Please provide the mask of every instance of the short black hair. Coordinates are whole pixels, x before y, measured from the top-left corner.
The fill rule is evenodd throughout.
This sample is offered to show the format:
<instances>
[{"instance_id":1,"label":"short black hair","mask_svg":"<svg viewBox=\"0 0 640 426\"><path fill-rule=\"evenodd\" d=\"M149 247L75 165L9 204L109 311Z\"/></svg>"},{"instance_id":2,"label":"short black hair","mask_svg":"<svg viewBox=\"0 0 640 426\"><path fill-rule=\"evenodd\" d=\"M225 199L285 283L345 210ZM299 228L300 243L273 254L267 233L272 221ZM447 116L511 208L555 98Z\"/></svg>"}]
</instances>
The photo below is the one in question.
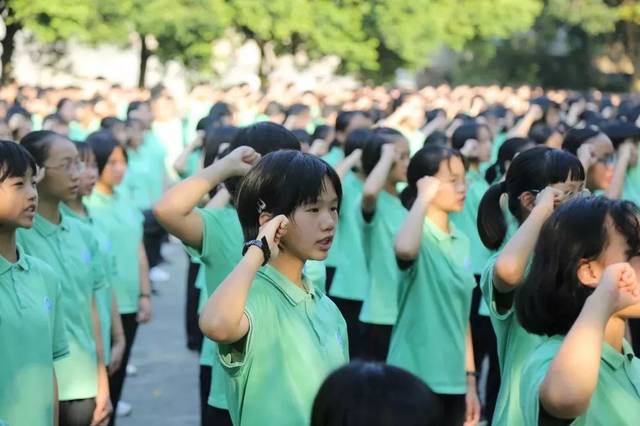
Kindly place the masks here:
<instances>
[{"instance_id":1,"label":"short black hair","mask_svg":"<svg viewBox=\"0 0 640 426\"><path fill-rule=\"evenodd\" d=\"M44 163L48 158L51 145L56 139L67 139L66 137L55 132L47 130L31 131L21 139L20 144L32 155L38 166L42 167Z\"/></svg>"},{"instance_id":2,"label":"short black hair","mask_svg":"<svg viewBox=\"0 0 640 426\"><path fill-rule=\"evenodd\" d=\"M292 129L291 131L301 144L309 144L311 141L311 135L304 129Z\"/></svg>"},{"instance_id":3,"label":"short black hair","mask_svg":"<svg viewBox=\"0 0 640 426\"><path fill-rule=\"evenodd\" d=\"M22 146L12 141L4 140L0 140L0 183L5 181L6 179L16 177L20 178L26 175L28 170L31 170L33 176L35 176L37 172L37 165L32 155Z\"/></svg>"},{"instance_id":4,"label":"short black hair","mask_svg":"<svg viewBox=\"0 0 640 426\"><path fill-rule=\"evenodd\" d=\"M425 137L424 146L429 145L436 145L449 146L449 139L445 132L437 130L432 132L429 136Z\"/></svg>"},{"instance_id":5,"label":"short black hair","mask_svg":"<svg viewBox=\"0 0 640 426\"><path fill-rule=\"evenodd\" d=\"M345 156L349 156L351 153L357 149L364 149L364 147L371 136L371 133L369 129L362 128L360 129L356 129L352 131L348 134L345 142L344 149Z\"/></svg>"},{"instance_id":6,"label":"short black hair","mask_svg":"<svg viewBox=\"0 0 640 426\"><path fill-rule=\"evenodd\" d=\"M126 116L129 117L131 113L135 111L141 107L142 105L146 105L150 106L150 103L147 101L133 101L131 102L130 102L127 108Z\"/></svg>"},{"instance_id":7,"label":"short black hair","mask_svg":"<svg viewBox=\"0 0 640 426\"><path fill-rule=\"evenodd\" d=\"M234 126L222 125L217 125L213 125L208 127L205 132L203 144L203 149L204 155L203 166L207 167L213 163L220 153L220 146L225 143L230 143L239 132L239 128Z\"/></svg>"},{"instance_id":8,"label":"short black hair","mask_svg":"<svg viewBox=\"0 0 640 426\"><path fill-rule=\"evenodd\" d=\"M310 426L434 426L441 425L443 421L443 408L437 397L425 383L411 373L394 366L381 363L357 361L340 368L329 375L321 386L314 401Z\"/></svg>"},{"instance_id":9,"label":"short black hair","mask_svg":"<svg viewBox=\"0 0 640 426\"><path fill-rule=\"evenodd\" d=\"M585 142L601 133L599 129L590 127L585 128L574 128L569 130L566 134L563 141L562 149L576 155L578 149Z\"/></svg>"},{"instance_id":10,"label":"short black hair","mask_svg":"<svg viewBox=\"0 0 640 426\"><path fill-rule=\"evenodd\" d=\"M127 158L127 151L120 145L111 132L105 130L101 130L92 133L88 136L85 143L89 144L94 153L99 175L101 175L107 163L110 156L117 147L120 147L123 151L126 160Z\"/></svg>"},{"instance_id":11,"label":"short black hair","mask_svg":"<svg viewBox=\"0 0 640 426\"><path fill-rule=\"evenodd\" d=\"M345 111L340 111L336 117L335 126L335 130L339 132L344 132L349 126L354 117L361 115L365 117L369 117L369 115L366 111L358 110L349 110Z\"/></svg>"},{"instance_id":12,"label":"short black hair","mask_svg":"<svg viewBox=\"0 0 640 426\"><path fill-rule=\"evenodd\" d=\"M629 256L636 256L640 251L640 211L632 202L608 199L604 197L585 197L567 201L559 206L543 226L534 251L532 262L525 280L516 291L515 307L519 323L530 333L549 336L558 335L566 335L576 320L588 296L592 294L593 289L582 284L577 277L577 271L582 259L595 259L604 251L610 239L604 222L610 217L615 227L627 240Z\"/></svg>"},{"instance_id":13,"label":"short black hair","mask_svg":"<svg viewBox=\"0 0 640 426\"><path fill-rule=\"evenodd\" d=\"M282 214L288 216L292 214L296 208L306 203L315 202L325 189L324 178L328 177L332 184L338 197L339 203L342 198L342 189L339 177L333 168L324 161L312 155L303 153L299 151L285 150L270 153L263 157L249 172L242 180L236 198L236 207L246 242L255 239L259 231L260 204L265 203L262 211L270 213L274 216Z\"/></svg>"},{"instance_id":14,"label":"short black hair","mask_svg":"<svg viewBox=\"0 0 640 426\"><path fill-rule=\"evenodd\" d=\"M56 105L56 111L59 111L64 107L65 103L70 102L72 102L71 99L67 98L61 98Z\"/></svg>"},{"instance_id":15,"label":"short black hair","mask_svg":"<svg viewBox=\"0 0 640 426\"><path fill-rule=\"evenodd\" d=\"M260 122L240 129L231 142L227 152L230 152L241 146L248 146L252 148L261 155L264 156L271 152L279 150L301 150L300 144L295 135L281 125L269 122ZM224 182L228 191L233 195L240 179L239 177L233 177L228 179Z\"/></svg>"},{"instance_id":16,"label":"short black hair","mask_svg":"<svg viewBox=\"0 0 640 426\"><path fill-rule=\"evenodd\" d=\"M384 127L380 127L370 130L370 136L364 146L362 156L362 162L363 170L367 176L374 169L380 158L382 150L382 146L388 143L394 143L397 138L404 138L404 136L398 131L394 129Z\"/></svg>"},{"instance_id":17,"label":"short black hair","mask_svg":"<svg viewBox=\"0 0 640 426\"><path fill-rule=\"evenodd\" d=\"M498 155L495 163L488 168L485 173L485 179L489 184L493 184L497 178L505 175L507 162L511 162L516 155L521 152L524 151L527 146L532 146L536 143L531 139L519 137L515 137L506 139L500 147L498 151Z\"/></svg>"},{"instance_id":18,"label":"short black hair","mask_svg":"<svg viewBox=\"0 0 640 426\"><path fill-rule=\"evenodd\" d=\"M124 124L124 121L116 117L110 116L106 117L101 120L100 125L101 129L108 130L112 130L116 125L120 124Z\"/></svg>"}]
</instances>

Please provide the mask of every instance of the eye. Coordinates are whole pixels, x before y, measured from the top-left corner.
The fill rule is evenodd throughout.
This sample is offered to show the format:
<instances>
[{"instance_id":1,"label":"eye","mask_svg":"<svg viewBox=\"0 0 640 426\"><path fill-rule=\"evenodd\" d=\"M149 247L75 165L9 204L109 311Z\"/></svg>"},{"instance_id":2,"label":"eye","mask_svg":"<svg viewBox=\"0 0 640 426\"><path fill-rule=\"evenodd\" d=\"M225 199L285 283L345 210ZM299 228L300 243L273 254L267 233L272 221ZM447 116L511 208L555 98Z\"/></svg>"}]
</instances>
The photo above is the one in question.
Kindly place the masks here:
<instances>
[{"instance_id":1,"label":"eye","mask_svg":"<svg viewBox=\"0 0 640 426\"><path fill-rule=\"evenodd\" d=\"M311 207L307 209L307 212L314 213L318 213L319 211L320 210L316 207Z\"/></svg>"}]
</instances>

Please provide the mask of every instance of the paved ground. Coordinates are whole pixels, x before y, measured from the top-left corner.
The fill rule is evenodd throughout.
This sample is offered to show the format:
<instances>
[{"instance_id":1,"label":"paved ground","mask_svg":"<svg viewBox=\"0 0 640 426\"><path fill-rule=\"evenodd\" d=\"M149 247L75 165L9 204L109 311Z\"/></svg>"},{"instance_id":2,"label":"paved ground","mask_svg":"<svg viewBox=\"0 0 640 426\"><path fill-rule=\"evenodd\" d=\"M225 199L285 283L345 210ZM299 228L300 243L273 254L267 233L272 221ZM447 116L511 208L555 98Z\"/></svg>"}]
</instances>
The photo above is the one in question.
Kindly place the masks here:
<instances>
[{"instance_id":1,"label":"paved ground","mask_svg":"<svg viewBox=\"0 0 640 426\"><path fill-rule=\"evenodd\" d=\"M128 377L124 388L123 399L133 405L133 413L128 417L118 419L117 426L195 426L200 424L198 393L198 354L188 351L185 344L184 311L186 292L185 286L187 258L180 245L174 243L164 246L163 253L169 263L164 267L171 275L171 279L156 286L160 294L153 298L153 321L139 329L133 351L131 363L137 367L138 372L136 376Z\"/></svg>"}]
</instances>

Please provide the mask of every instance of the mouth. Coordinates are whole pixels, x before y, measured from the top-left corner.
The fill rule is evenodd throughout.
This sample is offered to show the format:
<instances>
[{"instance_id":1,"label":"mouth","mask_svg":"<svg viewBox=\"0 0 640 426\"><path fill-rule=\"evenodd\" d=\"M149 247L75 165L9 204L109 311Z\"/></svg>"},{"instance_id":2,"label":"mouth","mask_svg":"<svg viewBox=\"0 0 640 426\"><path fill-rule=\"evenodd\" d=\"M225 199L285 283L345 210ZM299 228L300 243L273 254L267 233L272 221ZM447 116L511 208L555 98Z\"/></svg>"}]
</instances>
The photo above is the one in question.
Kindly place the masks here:
<instances>
[{"instance_id":1,"label":"mouth","mask_svg":"<svg viewBox=\"0 0 640 426\"><path fill-rule=\"evenodd\" d=\"M34 205L30 205L23 211L27 216L34 217L36 213L36 206Z\"/></svg>"},{"instance_id":2,"label":"mouth","mask_svg":"<svg viewBox=\"0 0 640 426\"><path fill-rule=\"evenodd\" d=\"M334 238L333 235L320 240L316 242L317 246L318 245L322 251L328 251L331 247Z\"/></svg>"}]
</instances>

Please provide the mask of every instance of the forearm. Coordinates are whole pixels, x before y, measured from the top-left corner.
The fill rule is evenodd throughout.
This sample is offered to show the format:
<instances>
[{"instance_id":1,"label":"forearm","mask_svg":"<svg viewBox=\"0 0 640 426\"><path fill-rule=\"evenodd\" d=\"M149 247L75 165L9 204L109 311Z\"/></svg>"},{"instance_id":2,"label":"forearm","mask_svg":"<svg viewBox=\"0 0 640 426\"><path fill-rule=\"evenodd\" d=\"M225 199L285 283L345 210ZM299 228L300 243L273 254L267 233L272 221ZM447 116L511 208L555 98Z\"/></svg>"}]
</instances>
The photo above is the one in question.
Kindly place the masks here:
<instances>
[{"instance_id":1,"label":"forearm","mask_svg":"<svg viewBox=\"0 0 640 426\"><path fill-rule=\"evenodd\" d=\"M419 195L410 210L397 235L395 242L395 253L397 258L404 261L408 261L413 260L418 257L419 252L422 239L422 230L424 225L426 210L426 204Z\"/></svg>"},{"instance_id":2,"label":"forearm","mask_svg":"<svg viewBox=\"0 0 640 426\"><path fill-rule=\"evenodd\" d=\"M527 218L514 235L507 243L496 260L494 275L494 284L499 291L508 292L514 289L522 280L530 257L534 250L541 228L546 220L552 213L544 208L535 207Z\"/></svg>"},{"instance_id":3,"label":"forearm","mask_svg":"<svg viewBox=\"0 0 640 426\"><path fill-rule=\"evenodd\" d=\"M104 360L104 349L103 345L100 321L95 300L95 298L92 305L92 312L93 328L96 351L97 359L97 375L98 395L104 396L109 394L109 385L108 376Z\"/></svg>"},{"instance_id":4,"label":"forearm","mask_svg":"<svg viewBox=\"0 0 640 426\"><path fill-rule=\"evenodd\" d=\"M151 287L149 279L149 265L145 249L142 243L139 248L139 270L140 268L139 277L140 283L139 283L141 295L151 295Z\"/></svg>"},{"instance_id":5,"label":"forearm","mask_svg":"<svg viewBox=\"0 0 640 426\"><path fill-rule=\"evenodd\" d=\"M366 212L370 212L374 211L378 195L385 185L388 175L393 163L393 158L390 157L386 158L382 158L377 164L366 179L363 190L363 210Z\"/></svg>"},{"instance_id":6,"label":"forearm","mask_svg":"<svg viewBox=\"0 0 640 426\"><path fill-rule=\"evenodd\" d=\"M517 137L521 137L526 138L531 127L533 123L533 117L527 113L507 134L507 139Z\"/></svg>"},{"instance_id":7,"label":"forearm","mask_svg":"<svg viewBox=\"0 0 640 426\"><path fill-rule=\"evenodd\" d=\"M111 336L113 344L124 343L125 339L123 326L119 311L117 300L115 293L113 290L112 302L111 307Z\"/></svg>"},{"instance_id":8,"label":"forearm","mask_svg":"<svg viewBox=\"0 0 640 426\"><path fill-rule=\"evenodd\" d=\"M335 170L342 181L350 170L356 165L356 161L357 157L352 154L347 157L336 165Z\"/></svg>"},{"instance_id":9,"label":"forearm","mask_svg":"<svg viewBox=\"0 0 640 426\"><path fill-rule=\"evenodd\" d=\"M194 152L195 148L192 144L188 144L185 148L181 153L174 163L173 168L179 174L183 174L186 169L188 160L191 154Z\"/></svg>"},{"instance_id":10,"label":"forearm","mask_svg":"<svg viewBox=\"0 0 640 426\"><path fill-rule=\"evenodd\" d=\"M608 198L613 199L619 199L621 196L629 162L627 158L620 158L616 164L611 182L609 186L606 190L604 195Z\"/></svg>"},{"instance_id":11,"label":"forearm","mask_svg":"<svg viewBox=\"0 0 640 426\"><path fill-rule=\"evenodd\" d=\"M590 295L578 318L566 336L557 354L552 362L540 388L539 396L541 404L548 413L556 417L569 419L574 418L584 413L588 408L591 397L597 385L600 360L605 328L610 315L605 306Z\"/></svg>"},{"instance_id":12,"label":"forearm","mask_svg":"<svg viewBox=\"0 0 640 426\"><path fill-rule=\"evenodd\" d=\"M244 331L241 327L250 288L257 272L260 268L263 261L263 253L258 247L250 247L244 257L210 297L203 308L199 321L200 327L205 335L216 342L225 343L233 343L244 336Z\"/></svg>"},{"instance_id":13,"label":"forearm","mask_svg":"<svg viewBox=\"0 0 640 426\"><path fill-rule=\"evenodd\" d=\"M475 390L477 373L475 364L474 351L472 340L471 327L469 323L465 337L465 366L466 372L472 372L472 375L466 375L467 385Z\"/></svg>"}]
</instances>

